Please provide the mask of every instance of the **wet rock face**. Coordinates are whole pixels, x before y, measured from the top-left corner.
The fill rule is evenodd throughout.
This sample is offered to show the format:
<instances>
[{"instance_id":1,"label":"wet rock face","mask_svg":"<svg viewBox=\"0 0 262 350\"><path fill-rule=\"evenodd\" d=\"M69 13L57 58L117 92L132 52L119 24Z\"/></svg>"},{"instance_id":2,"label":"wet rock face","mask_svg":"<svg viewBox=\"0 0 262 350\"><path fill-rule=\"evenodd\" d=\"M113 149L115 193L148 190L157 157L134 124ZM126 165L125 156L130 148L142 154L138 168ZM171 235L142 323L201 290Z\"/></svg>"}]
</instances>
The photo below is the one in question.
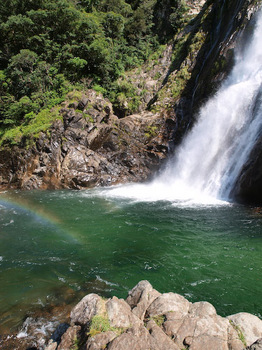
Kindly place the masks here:
<instances>
[{"instance_id":1,"label":"wet rock face","mask_svg":"<svg viewBox=\"0 0 262 350\"><path fill-rule=\"evenodd\" d=\"M254 146L248 160L242 169L234 187L232 194L235 198L237 200L241 202L254 204L261 205L262 203L261 192L262 194L262 137L258 139L258 140Z\"/></svg>"},{"instance_id":2,"label":"wet rock face","mask_svg":"<svg viewBox=\"0 0 262 350\"><path fill-rule=\"evenodd\" d=\"M167 154L167 144L170 132L166 131L166 116L145 112L138 115L132 115L120 120L113 114L111 104L91 90L77 102L68 104L60 110L61 119L56 121L47 133L41 133L31 146L26 148L22 146L7 150L0 151L0 184L2 188L10 187L26 189L53 189L64 188L81 189L101 185L107 185L132 181L139 181L147 179L153 171L157 169Z\"/></svg>"}]
</instances>

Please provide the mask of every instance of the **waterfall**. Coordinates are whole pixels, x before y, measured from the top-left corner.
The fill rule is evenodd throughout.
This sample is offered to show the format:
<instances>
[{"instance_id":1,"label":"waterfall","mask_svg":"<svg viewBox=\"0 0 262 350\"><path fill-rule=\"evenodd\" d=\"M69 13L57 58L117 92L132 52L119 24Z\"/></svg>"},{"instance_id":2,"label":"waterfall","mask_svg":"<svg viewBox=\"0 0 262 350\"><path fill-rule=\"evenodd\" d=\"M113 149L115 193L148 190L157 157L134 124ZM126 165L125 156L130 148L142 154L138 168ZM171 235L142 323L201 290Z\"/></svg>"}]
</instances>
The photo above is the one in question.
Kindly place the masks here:
<instances>
[{"instance_id":1,"label":"waterfall","mask_svg":"<svg viewBox=\"0 0 262 350\"><path fill-rule=\"evenodd\" d=\"M201 203L211 203L221 200L230 200L230 192L242 167L245 163L259 134L262 124L262 49L261 41L262 33L262 15L260 14L252 37L245 50L237 55L233 70L219 90L200 110L196 123L174 156L169 159L168 163L157 178L149 184L131 185L113 189L110 195L125 196L142 200L169 200L182 203L190 201Z\"/></svg>"}]
</instances>

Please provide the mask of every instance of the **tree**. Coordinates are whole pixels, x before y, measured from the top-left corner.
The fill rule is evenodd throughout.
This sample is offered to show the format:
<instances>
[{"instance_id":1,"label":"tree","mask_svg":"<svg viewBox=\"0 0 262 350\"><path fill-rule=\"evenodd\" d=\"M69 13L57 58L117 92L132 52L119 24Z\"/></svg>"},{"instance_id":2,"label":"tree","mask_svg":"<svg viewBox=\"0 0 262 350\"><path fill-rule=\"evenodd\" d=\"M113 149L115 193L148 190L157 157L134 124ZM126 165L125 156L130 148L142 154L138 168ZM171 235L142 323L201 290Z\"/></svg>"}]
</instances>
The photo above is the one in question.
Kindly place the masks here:
<instances>
[{"instance_id":1,"label":"tree","mask_svg":"<svg viewBox=\"0 0 262 350\"><path fill-rule=\"evenodd\" d=\"M124 28L125 24L125 20L123 16L115 13L111 11L107 13L106 13L104 17L102 22L106 36L114 39L119 38L123 35Z\"/></svg>"}]
</instances>

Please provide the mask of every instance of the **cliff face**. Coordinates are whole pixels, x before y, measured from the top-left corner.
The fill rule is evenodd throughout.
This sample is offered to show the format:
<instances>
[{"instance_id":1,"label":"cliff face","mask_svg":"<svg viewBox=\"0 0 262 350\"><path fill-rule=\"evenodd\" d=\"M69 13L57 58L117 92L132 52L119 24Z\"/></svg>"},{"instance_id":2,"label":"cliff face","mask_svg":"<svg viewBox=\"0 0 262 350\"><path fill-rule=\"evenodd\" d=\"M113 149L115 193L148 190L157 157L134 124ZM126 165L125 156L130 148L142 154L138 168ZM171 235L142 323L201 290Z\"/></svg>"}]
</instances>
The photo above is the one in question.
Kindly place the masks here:
<instances>
[{"instance_id":1,"label":"cliff face","mask_svg":"<svg viewBox=\"0 0 262 350\"><path fill-rule=\"evenodd\" d=\"M203 101L219 85L232 63L232 49L239 34L257 8L259 1L229 0L209 0L205 1L187 1L189 8L187 21L172 43L166 46L156 61L151 61L138 70L128 73L125 78L135 89L137 95L123 101L120 110L113 109L111 103L92 90L86 91L75 101L69 101L59 107L59 116L47 132L40 132L29 140L22 139L18 145L11 148L3 148L0 152L0 183L2 188L21 188L25 189L40 188L71 188L80 189L94 186L146 180L158 169L167 155L169 150L175 147L193 122L193 116ZM128 103L134 98L139 99L140 103L136 114L129 115Z\"/></svg>"},{"instance_id":2,"label":"cliff face","mask_svg":"<svg viewBox=\"0 0 262 350\"><path fill-rule=\"evenodd\" d=\"M108 185L123 182L142 180L147 178L159 165L161 161L166 155L167 150L166 143L167 136L164 117L147 112L141 114L119 119L113 114L111 103L91 89L76 102L68 103L60 109L60 118L54 122L48 133L41 132L32 145L0 151L1 177L2 188L9 187L27 189L37 188L46 189L70 188L79 189L101 185ZM161 135L157 135L156 130L159 130L163 128Z\"/></svg>"},{"instance_id":3,"label":"cliff face","mask_svg":"<svg viewBox=\"0 0 262 350\"><path fill-rule=\"evenodd\" d=\"M216 91L222 81L227 75L232 67L234 59L234 48L243 31L253 14L258 8L258 1L228 1L206 1L202 9L198 14L176 37L174 43L174 56L168 73L165 79L165 84L158 92L151 102L150 107L157 110L165 107L170 114L174 116L175 126L173 136L173 141L175 145L179 143L184 134L194 123L194 117L197 113L200 107L207 99L210 95Z\"/></svg>"}]
</instances>

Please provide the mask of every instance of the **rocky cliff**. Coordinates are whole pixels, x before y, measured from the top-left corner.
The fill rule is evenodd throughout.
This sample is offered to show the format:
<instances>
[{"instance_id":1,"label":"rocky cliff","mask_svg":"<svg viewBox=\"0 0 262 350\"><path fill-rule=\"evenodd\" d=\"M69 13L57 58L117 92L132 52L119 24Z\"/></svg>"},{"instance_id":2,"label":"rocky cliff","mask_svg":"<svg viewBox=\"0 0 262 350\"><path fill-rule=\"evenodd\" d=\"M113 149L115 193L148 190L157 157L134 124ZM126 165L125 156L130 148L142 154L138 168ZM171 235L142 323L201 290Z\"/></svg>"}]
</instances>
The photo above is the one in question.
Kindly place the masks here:
<instances>
[{"instance_id":1,"label":"rocky cliff","mask_svg":"<svg viewBox=\"0 0 262 350\"><path fill-rule=\"evenodd\" d=\"M138 115L134 115L119 119L113 114L111 103L92 90L88 90L78 101L68 102L59 110L60 118L55 121L47 133L40 132L39 136L33 140L33 144L28 147L20 145L0 152L1 176L2 186L16 187L24 189L31 189L35 188L48 189L69 188L78 189L100 185L108 185L123 182L142 180L147 178L151 172L157 169L162 159L166 156L167 148L168 130L165 126L167 118L148 112L144 112ZM156 131L163 129L159 136Z\"/></svg>"},{"instance_id":2,"label":"rocky cliff","mask_svg":"<svg viewBox=\"0 0 262 350\"><path fill-rule=\"evenodd\" d=\"M123 98L116 107L93 90L83 91L78 98L70 98L56 109L57 117L48 130L38 132L18 140L15 146L2 145L0 153L0 188L44 189L53 188L69 188L80 189L94 186L146 180L156 172L169 152L173 150L193 123L193 116L203 101L219 84L228 71L233 57L232 49L238 36L258 7L261 1L227 0L208 0L204 1L187 1L188 14L181 29L170 44L164 47L163 51L154 59L138 69L131 72L119 80L119 84L131 84L134 88L134 96ZM136 114L131 114L130 106L135 99L140 101Z\"/></svg>"},{"instance_id":3,"label":"rocky cliff","mask_svg":"<svg viewBox=\"0 0 262 350\"><path fill-rule=\"evenodd\" d=\"M104 349L113 350L198 350L257 350L262 349L262 321L254 315L246 313L240 313L223 318L217 314L213 305L204 301L192 303L180 295L172 292L160 294L148 281L140 281L129 293L125 300L114 297L105 300L95 293L86 295L71 311L69 323L60 324L53 333L49 341L45 339L39 327L31 329L32 333L20 333L18 341L23 348L52 350L100 350ZM14 344L15 339L7 339L4 349L9 349L7 344ZM26 328L28 332L28 322L25 321Z\"/></svg>"}]
</instances>

